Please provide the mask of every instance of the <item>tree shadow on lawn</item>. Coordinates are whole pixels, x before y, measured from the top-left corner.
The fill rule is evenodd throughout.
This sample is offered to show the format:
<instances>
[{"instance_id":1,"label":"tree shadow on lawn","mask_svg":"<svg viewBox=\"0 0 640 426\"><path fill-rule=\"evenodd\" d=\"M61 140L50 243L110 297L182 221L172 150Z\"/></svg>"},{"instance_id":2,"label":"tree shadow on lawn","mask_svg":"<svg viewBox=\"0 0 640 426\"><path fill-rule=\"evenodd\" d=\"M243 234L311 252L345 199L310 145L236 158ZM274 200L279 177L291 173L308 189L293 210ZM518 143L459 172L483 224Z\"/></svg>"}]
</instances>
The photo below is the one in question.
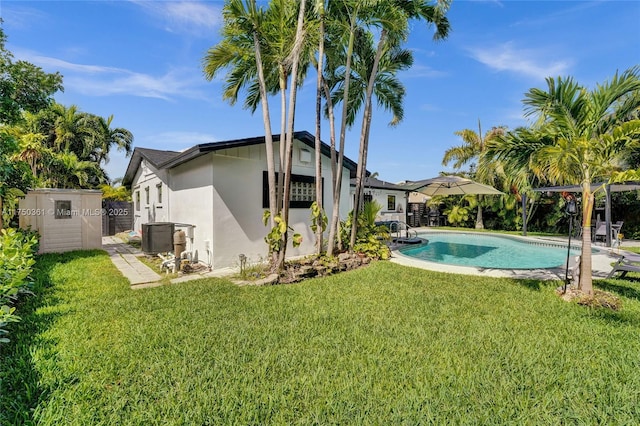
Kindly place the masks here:
<instances>
[{"instance_id":1,"label":"tree shadow on lawn","mask_svg":"<svg viewBox=\"0 0 640 426\"><path fill-rule=\"evenodd\" d=\"M624 281L622 279L608 280L599 280L596 284L599 288L605 291L611 292L630 299L634 299L640 301L640 291L637 287L633 287L631 283L633 283L637 286L640 285L640 279L636 278L629 278Z\"/></svg>"},{"instance_id":2,"label":"tree shadow on lawn","mask_svg":"<svg viewBox=\"0 0 640 426\"><path fill-rule=\"evenodd\" d=\"M9 343L0 345L0 424L33 424L33 413L39 404L49 398L50 390L42 386L39 373L34 363L32 354L36 351L44 355L45 359L55 356L56 340L44 338L43 334L65 313L55 307L61 302L51 278L51 273L56 266L80 259L89 259L105 253L96 249L90 251L80 251L58 254L44 254L36 257L36 262L31 276L34 280L33 295L23 297L17 306L17 312L21 319L19 323L12 324ZM52 309L40 309L50 307Z\"/></svg>"},{"instance_id":3,"label":"tree shadow on lawn","mask_svg":"<svg viewBox=\"0 0 640 426\"><path fill-rule=\"evenodd\" d=\"M542 280L534 279L517 279L513 281L526 288L536 291L540 291L544 288L548 287L557 286L557 281Z\"/></svg>"}]
</instances>

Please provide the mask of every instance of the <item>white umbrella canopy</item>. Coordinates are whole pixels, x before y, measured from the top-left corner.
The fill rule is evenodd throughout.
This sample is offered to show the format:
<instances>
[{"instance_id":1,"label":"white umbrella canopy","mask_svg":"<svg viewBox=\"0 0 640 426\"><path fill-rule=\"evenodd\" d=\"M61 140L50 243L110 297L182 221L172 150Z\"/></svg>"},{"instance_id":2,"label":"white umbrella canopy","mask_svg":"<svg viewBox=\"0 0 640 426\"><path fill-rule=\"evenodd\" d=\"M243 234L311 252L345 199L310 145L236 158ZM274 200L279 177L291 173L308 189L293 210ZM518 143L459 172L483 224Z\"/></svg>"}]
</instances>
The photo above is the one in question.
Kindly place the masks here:
<instances>
[{"instance_id":1,"label":"white umbrella canopy","mask_svg":"<svg viewBox=\"0 0 640 426\"><path fill-rule=\"evenodd\" d=\"M429 179L418 181L408 181L403 184L409 191L420 192L429 196L441 196L456 195L475 194L504 195L502 192L488 185L485 185L466 178L451 175L449 176L441 176Z\"/></svg>"}]
</instances>

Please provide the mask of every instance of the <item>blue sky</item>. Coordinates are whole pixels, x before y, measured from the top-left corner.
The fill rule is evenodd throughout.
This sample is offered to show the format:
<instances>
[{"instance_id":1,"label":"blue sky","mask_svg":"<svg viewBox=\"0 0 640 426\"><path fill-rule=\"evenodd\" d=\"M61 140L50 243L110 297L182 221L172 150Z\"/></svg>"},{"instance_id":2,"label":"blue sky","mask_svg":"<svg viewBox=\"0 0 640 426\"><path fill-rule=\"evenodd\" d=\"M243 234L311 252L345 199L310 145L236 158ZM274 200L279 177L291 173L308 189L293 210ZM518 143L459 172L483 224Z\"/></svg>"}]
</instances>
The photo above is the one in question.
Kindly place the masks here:
<instances>
[{"instance_id":1,"label":"blue sky","mask_svg":"<svg viewBox=\"0 0 640 426\"><path fill-rule=\"evenodd\" d=\"M421 23L414 23L406 47L414 51L414 67L399 75L407 90L404 121L396 127L389 127L390 114L380 110L374 111L367 168L386 181L417 180L435 176L441 171L453 171L441 163L445 150L462 142L453 132L467 128L477 130L479 118L484 130L501 124L511 128L527 124L523 117L522 98L531 87L546 88L545 77L570 76L590 88L611 78L615 72L640 64L640 1L455 1L448 15L453 29L448 39L434 44L431 30ZM121 0L103 1L0 1L0 13L8 40L7 47L17 59L27 60L50 72L59 71L64 77L65 92L56 95L56 101L102 116L114 115L113 126L128 128L135 136L134 146L179 151L199 143L264 135L262 116L221 101L222 74L213 83L204 80L201 65L205 51L220 40L222 0L202 2ZM314 83L308 83L299 93L295 130L314 131ZM115 152L106 168L112 178L122 177L129 159ZM359 122L347 137L346 155L357 161ZM274 130L279 128L278 99L271 101ZM329 128L323 127L323 140L328 141Z\"/></svg>"}]
</instances>

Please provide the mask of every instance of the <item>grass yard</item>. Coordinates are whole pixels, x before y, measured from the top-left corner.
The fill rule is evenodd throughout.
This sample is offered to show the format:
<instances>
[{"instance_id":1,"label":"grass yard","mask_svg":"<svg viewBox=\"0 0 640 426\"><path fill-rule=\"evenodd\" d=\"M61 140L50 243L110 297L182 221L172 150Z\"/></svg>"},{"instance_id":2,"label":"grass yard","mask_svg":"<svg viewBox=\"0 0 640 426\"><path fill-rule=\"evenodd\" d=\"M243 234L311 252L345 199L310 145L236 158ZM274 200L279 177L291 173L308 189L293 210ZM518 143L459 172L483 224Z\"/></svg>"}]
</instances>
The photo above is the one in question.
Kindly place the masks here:
<instances>
[{"instance_id":1,"label":"grass yard","mask_svg":"<svg viewBox=\"0 0 640 426\"><path fill-rule=\"evenodd\" d=\"M640 281L604 280L596 284L619 295L624 305L621 311L594 310L564 302L553 293L559 282L522 281L441 274L380 262L360 270L296 284L267 287L238 287L225 280L204 280L132 292L103 251L41 256L37 268L44 291L21 306L23 321L13 330L11 343L0 347L0 424L80 425L365 424L638 424L640 420Z\"/></svg>"}]
</instances>

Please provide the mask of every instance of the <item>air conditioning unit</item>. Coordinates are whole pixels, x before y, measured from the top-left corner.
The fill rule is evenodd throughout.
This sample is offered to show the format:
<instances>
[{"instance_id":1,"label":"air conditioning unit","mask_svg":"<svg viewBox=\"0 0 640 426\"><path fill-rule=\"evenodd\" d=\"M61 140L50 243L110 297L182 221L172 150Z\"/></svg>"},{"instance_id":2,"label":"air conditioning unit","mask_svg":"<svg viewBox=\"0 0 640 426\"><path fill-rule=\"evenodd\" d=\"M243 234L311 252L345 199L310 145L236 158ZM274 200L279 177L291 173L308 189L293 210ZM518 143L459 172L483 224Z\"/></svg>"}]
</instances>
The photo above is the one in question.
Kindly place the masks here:
<instances>
[{"instance_id":1,"label":"air conditioning unit","mask_svg":"<svg viewBox=\"0 0 640 426\"><path fill-rule=\"evenodd\" d=\"M169 252L173 252L173 236L175 229L175 224L170 222L155 222L155 223L142 224L142 251L146 254L155 254Z\"/></svg>"}]
</instances>

